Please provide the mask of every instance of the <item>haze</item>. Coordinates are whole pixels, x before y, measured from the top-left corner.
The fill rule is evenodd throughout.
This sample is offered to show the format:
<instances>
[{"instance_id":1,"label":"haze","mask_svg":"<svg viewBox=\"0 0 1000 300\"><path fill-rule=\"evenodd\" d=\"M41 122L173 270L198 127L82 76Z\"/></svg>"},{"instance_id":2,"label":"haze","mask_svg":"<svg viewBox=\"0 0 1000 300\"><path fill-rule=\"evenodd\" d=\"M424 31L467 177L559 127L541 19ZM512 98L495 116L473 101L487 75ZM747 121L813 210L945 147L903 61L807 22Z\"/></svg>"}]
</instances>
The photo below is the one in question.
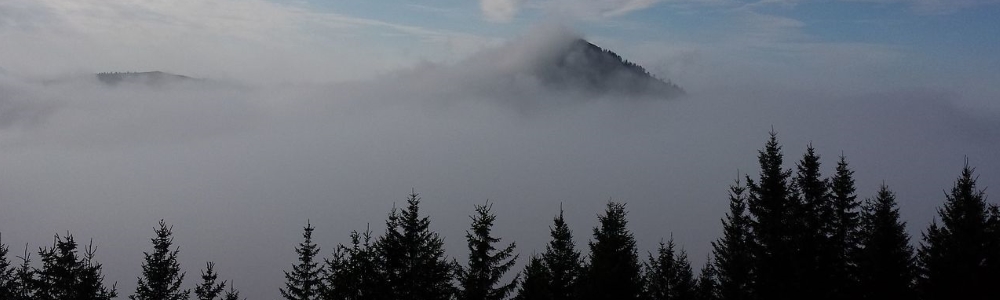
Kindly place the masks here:
<instances>
[{"instance_id":1,"label":"haze","mask_svg":"<svg viewBox=\"0 0 1000 300\"><path fill-rule=\"evenodd\" d=\"M384 231L384 216L414 188L423 198L422 209L445 239L450 256L464 262L464 237L474 205L494 201L498 235L517 244L521 259L543 250L551 220L562 204L581 250L608 199L627 202L630 224L643 252L672 235L699 267L720 232L728 185L741 174L757 174L756 156L772 127L779 134L787 162L797 160L809 142L822 154L825 175L831 174L836 157L843 153L856 171L859 197L871 197L883 180L897 192L903 216L915 238L931 221L967 157L977 169L982 187L1000 183L1000 88L1000 26L996 1L833 1L823 4L801 1L581 1L537 0L429 1L425 4L238 1L104 1L8 0L0 4L0 232L13 253L49 245L52 235L69 231L80 240L93 239L108 282L117 282L121 296L131 294L157 220L172 224L189 288L206 261L214 261L218 272L252 299L277 297L283 274L296 259L293 249L307 220L317 227L316 239L327 255L354 230ZM576 89L555 89L538 82L529 69L542 57L580 36L682 86L688 95L668 100ZM92 76L97 72L157 70L199 79L106 84ZM829 12L831 7L867 13L857 16Z\"/></svg>"}]
</instances>

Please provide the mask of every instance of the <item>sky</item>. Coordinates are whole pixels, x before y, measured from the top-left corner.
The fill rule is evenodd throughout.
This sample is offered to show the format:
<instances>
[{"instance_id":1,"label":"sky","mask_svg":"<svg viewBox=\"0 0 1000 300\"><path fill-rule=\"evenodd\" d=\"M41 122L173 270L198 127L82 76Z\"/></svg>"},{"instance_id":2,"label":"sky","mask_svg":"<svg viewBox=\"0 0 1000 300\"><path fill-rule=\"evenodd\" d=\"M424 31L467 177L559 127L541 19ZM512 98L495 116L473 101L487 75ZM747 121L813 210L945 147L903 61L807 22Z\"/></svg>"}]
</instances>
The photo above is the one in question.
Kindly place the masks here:
<instances>
[{"instance_id":1,"label":"sky","mask_svg":"<svg viewBox=\"0 0 1000 300\"><path fill-rule=\"evenodd\" d=\"M214 261L222 279L231 280L250 298L275 298L307 220L317 227L316 238L327 255L355 229L382 233L385 214L415 188L452 258L464 261L464 232L475 204L494 202L497 235L516 243L522 260L543 250L552 218L562 204L580 249L584 251L597 216L609 199L628 203L630 225L644 253L671 235L699 268L720 232L728 185L741 176L757 174L756 155L772 127L780 136L789 169L810 142L822 157L824 174L831 174L837 157L843 154L855 169L860 199L872 196L883 181L896 192L915 245L967 159L978 171L981 188L1000 184L1000 101L1000 0L727 1L587 0L380 1L148 0L0 0L0 170L0 234L13 253L49 245L53 234L70 232L80 240L93 240L109 282L118 282L120 295L130 295L158 219L173 225L189 289L206 261ZM579 91L555 91L537 82L529 70L537 59L578 35L686 89L687 97L652 101ZM94 80L92 73L155 70L179 74L205 80L109 86Z\"/></svg>"}]
</instances>

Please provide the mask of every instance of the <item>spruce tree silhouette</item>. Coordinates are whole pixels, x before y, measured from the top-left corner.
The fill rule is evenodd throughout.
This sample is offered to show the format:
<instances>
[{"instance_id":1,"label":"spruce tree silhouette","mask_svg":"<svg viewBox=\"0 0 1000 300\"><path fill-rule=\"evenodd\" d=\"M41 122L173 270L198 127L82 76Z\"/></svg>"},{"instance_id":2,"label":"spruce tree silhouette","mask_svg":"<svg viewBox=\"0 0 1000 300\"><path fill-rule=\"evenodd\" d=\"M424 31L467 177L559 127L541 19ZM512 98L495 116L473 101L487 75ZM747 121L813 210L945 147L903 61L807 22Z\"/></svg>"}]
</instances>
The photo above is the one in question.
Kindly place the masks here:
<instances>
[{"instance_id":1,"label":"spruce tree silhouette","mask_svg":"<svg viewBox=\"0 0 1000 300\"><path fill-rule=\"evenodd\" d=\"M672 236L667 243L660 242L655 257L651 252L645 267L646 297L650 300L689 300L694 299L695 293L695 284L690 264L684 251L676 252Z\"/></svg>"},{"instance_id":2,"label":"spruce tree silhouette","mask_svg":"<svg viewBox=\"0 0 1000 300\"><path fill-rule=\"evenodd\" d=\"M715 300L719 299L717 274L717 270L715 268L714 263L711 259L711 255L707 257L705 265L702 268L696 283L695 299L702 300Z\"/></svg>"},{"instance_id":3,"label":"spruce tree silhouette","mask_svg":"<svg viewBox=\"0 0 1000 300\"><path fill-rule=\"evenodd\" d=\"M625 205L621 203L611 201L607 205L604 215L598 215L600 225L594 229L594 236L590 244L590 262L585 276L584 293L580 298L584 299L603 300L607 299L626 300L642 299L644 285L641 267L637 252L636 242L632 234L627 228Z\"/></svg>"},{"instance_id":4,"label":"spruce tree silhouette","mask_svg":"<svg viewBox=\"0 0 1000 300\"><path fill-rule=\"evenodd\" d=\"M513 266L516 262L518 255L514 254L515 246L514 241L502 249L495 246L502 240L492 235L492 229L496 216L491 212L492 204L488 202L484 205L476 205L474 214L470 216L472 220L471 229L466 232L469 254L468 263L466 267L458 269L457 276L460 288L457 296L458 300L504 300L515 288L520 275L515 276L511 282L504 284L500 282L503 277Z\"/></svg>"},{"instance_id":5,"label":"spruce tree silhouette","mask_svg":"<svg viewBox=\"0 0 1000 300\"><path fill-rule=\"evenodd\" d=\"M155 231L156 237L152 238L153 253L144 252L145 260L142 265L142 276L138 278L137 286L134 294L128 297L133 300L185 300L189 298L189 291L180 289L185 273L181 272L177 256L180 248L170 249L173 241L172 234L172 226L168 227L163 220L159 220L159 226Z\"/></svg>"},{"instance_id":6,"label":"spruce tree silhouette","mask_svg":"<svg viewBox=\"0 0 1000 300\"><path fill-rule=\"evenodd\" d=\"M861 247L857 256L858 299L914 299L916 295L913 289L913 282L915 278L915 260L909 236L906 231L905 222L901 221L894 193L883 182L875 198L867 199L863 208L862 221Z\"/></svg>"},{"instance_id":7,"label":"spruce tree silhouette","mask_svg":"<svg viewBox=\"0 0 1000 300\"><path fill-rule=\"evenodd\" d=\"M856 258L859 252L860 238L860 203L857 199L855 192L855 182L853 178L854 171L850 170L845 156L841 155L836 168L836 173L830 181L831 200L833 217L829 227L831 235L825 249L833 250L829 280L826 284L832 288L824 290L828 293L828 299L853 299L857 298Z\"/></svg>"},{"instance_id":8,"label":"spruce tree silhouette","mask_svg":"<svg viewBox=\"0 0 1000 300\"><path fill-rule=\"evenodd\" d=\"M0 233L0 299L13 299L18 283L16 273L16 269L8 258L8 247L3 242L2 237L2 233Z\"/></svg>"},{"instance_id":9,"label":"spruce tree silhouette","mask_svg":"<svg viewBox=\"0 0 1000 300\"><path fill-rule=\"evenodd\" d=\"M448 300L455 294L455 288L452 284L453 273L456 266L445 257L443 238L429 229L429 217L422 217L419 213L420 197L412 191L407 200L407 208L399 210L393 208L386 223L386 233L375 243L382 261L381 269L385 277L387 294L388 299L429 300Z\"/></svg>"},{"instance_id":10,"label":"spruce tree silhouette","mask_svg":"<svg viewBox=\"0 0 1000 300\"><path fill-rule=\"evenodd\" d=\"M33 299L46 300L72 299L77 300L106 300L118 297L114 285L110 289L104 286L101 271L102 266L93 260L96 250L91 244L85 250L83 257L78 256L77 244L74 240L72 235L68 234L63 238L56 235L52 248L42 248L39 253L43 268L34 270L36 277L33 281L34 288Z\"/></svg>"},{"instance_id":11,"label":"spruce tree silhouette","mask_svg":"<svg viewBox=\"0 0 1000 300\"><path fill-rule=\"evenodd\" d=\"M36 286L35 271L31 266L30 254L26 245L22 256L17 257L22 260L20 266L15 269L13 291L10 300L28 300L35 299L35 290Z\"/></svg>"},{"instance_id":12,"label":"spruce tree silhouette","mask_svg":"<svg viewBox=\"0 0 1000 300\"><path fill-rule=\"evenodd\" d=\"M299 244L295 249L298 256L298 263L294 264L291 272L287 271L284 272L286 280L285 287L280 289L281 296L289 300L310 300L319 299L319 293L321 289L320 268L318 264L316 256L320 250L318 246L312 242L312 233L315 229L307 220L307 224L304 228L303 237L304 241Z\"/></svg>"},{"instance_id":13,"label":"spruce tree silhouette","mask_svg":"<svg viewBox=\"0 0 1000 300\"><path fill-rule=\"evenodd\" d=\"M221 295L225 288L227 282L217 282L217 274L214 270L214 262L206 262L206 269L201 273L202 283L196 286L195 291L196 299L201 300L216 300Z\"/></svg>"},{"instance_id":14,"label":"spruce tree silhouette","mask_svg":"<svg viewBox=\"0 0 1000 300\"><path fill-rule=\"evenodd\" d=\"M729 189L729 212L723 220L723 237L712 243L712 254L715 259L714 265L717 272L719 298L726 300L747 300L752 299L753 275L754 259L751 246L753 241L749 217L746 212L747 208L745 189L738 178Z\"/></svg>"},{"instance_id":15,"label":"spruce tree silhouette","mask_svg":"<svg viewBox=\"0 0 1000 300\"><path fill-rule=\"evenodd\" d=\"M776 133L772 130L764 149L759 151L758 159L761 168L758 182L747 177L748 195L748 206L751 217L751 228L754 233L754 241L753 245L755 262L754 271L754 290L758 298L771 300L800 299L804 297L799 269L801 266L794 261L799 257L796 235L799 228L796 216L797 198L789 183L791 170L782 169L783 157Z\"/></svg>"},{"instance_id":16,"label":"spruce tree silhouette","mask_svg":"<svg viewBox=\"0 0 1000 300\"><path fill-rule=\"evenodd\" d=\"M799 270L804 290L808 292L813 299L830 299L835 288L831 282L836 263L836 250L831 250L829 244L833 231L833 207L829 192L829 180L822 179L820 157L811 143L807 147L806 152L796 165L797 172L793 180L798 192L799 197L794 214L798 223L792 227L798 230L796 237L799 248L795 258L796 264L801 266Z\"/></svg>"},{"instance_id":17,"label":"spruce tree silhouette","mask_svg":"<svg viewBox=\"0 0 1000 300\"><path fill-rule=\"evenodd\" d=\"M355 231L351 233L351 246L339 245L333 254L333 258L326 260L323 272L324 284L323 299L369 300L382 299L386 293L384 289L384 282L379 267L379 260L378 253L372 244L372 237L370 229L362 233Z\"/></svg>"},{"instance_id":18,"label":"spruce tree silhouette","mask_svg":"<svg viewBox=\"0 0 1000 300\"><path fill-rule=\"evenodd\" d=\"M559 215L554 218L553 225L550 229L550 233L551 239L546 247L546 251L542 255L544 269L549 272L548 276L550 279L549 292L553 300L568 300L575 299L576 285L582 271L582 263L581 254L576 250L571 231L565 221L563 210L560 204L560 210Z\"/></svg>"},{"instance_id":19,"label":"spruce tree silhouette","mask_svg":"<svg viewBox=\"0 0 1000 300\"><path fill-rule=\"evenodd\" d=\"M523 280L521 280L520 285L514 300L550 300L554 299L550 289L551 279L549 271L546 268L544 261L538 256L532 255L521 274L523 275Z\"/></svg>"},{"instance_id":20,"label":"spruce tree silhouette","mask_svg":"<svg viewBox=\"0 0 1000 300\"><path fill-rule=\"evenodd\" d=\"M942 299L994 299L996 285L1000 280L1000 258L1000 226L998 210L995 205L987 205L984 190L977 189L975 171L966 163L962 173L947 196L943 208L939 209L940 227L935 219L924 234L919 254L920 275L918 286L925 299L933 300Z\"/></svg>"}]
</instances>

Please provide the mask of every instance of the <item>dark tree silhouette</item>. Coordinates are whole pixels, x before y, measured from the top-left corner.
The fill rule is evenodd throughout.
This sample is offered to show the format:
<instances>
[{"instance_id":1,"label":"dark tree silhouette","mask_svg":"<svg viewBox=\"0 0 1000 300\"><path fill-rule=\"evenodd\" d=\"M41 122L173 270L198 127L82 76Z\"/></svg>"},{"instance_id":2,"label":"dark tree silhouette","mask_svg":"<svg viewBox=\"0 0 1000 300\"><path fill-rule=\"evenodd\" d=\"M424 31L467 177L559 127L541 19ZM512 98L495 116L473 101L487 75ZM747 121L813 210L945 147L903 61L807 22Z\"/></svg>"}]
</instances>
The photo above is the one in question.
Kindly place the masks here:
<instances>
[{"instance_id":1,"label":"dark tree silhouette","mask_svg":"<svg viewBox=\"0 0 1000 300\"><path fill-rule=\"evenodd\" d=\"M798 269L801 265L797 264L795 260L798 256L796 234L799 229L796 216L797 198L789 183L791 170L782 169L783 157L776 133L772 131L764 149L759 151L758 159L761 168L758 182L748 178L748 208L752 217L750 223L754 236L755 278L753 290L760 299L776 300L791 299L799 299L803 298L801 278Z\"/></svg>"},{"instance_id":2,"label":"dark tree silhouette","mask_svg":"<svg viewBox=\"0 0 1000 300\"><path fill-rule=\"evenodd\" d=\"M859 251L860 237L860 204L856 196L853 175L854 171L850 170L845 157L841 154L836 169L836 173L830 181L831 200L833 217L830 224L830 238L825 248L833 251L832 259L829 272L829 280L826 284L830 286L828 299L857 299L856 259Z\"/></svg>"},{"instance_id":3,"label":"dark tree silhouette","mask_svg":"<svg viewBox=\"0 0 1000 300\"><path fill-rule=\"evenodd\" d=\"M940 227L936 221L931 224L923 236L923 242L919 251L919 262L920 268L919 287L925 299L992 299L996 296L995 291L996 285L1000 280L1000 258L1000 233L998 210L995 205L987 206L985 192L976 188L977 177L973 175L974 171L966 162L961 175L946 198L943 208L939 209Z\"/></svg>"},{"instance_id":4,"label":"dark tree silhouette","mask_svg":"<svg viewBox=\"0 0 1000 300\"><path fill-rule=\"evenodd\" d=\"M503 277L514 265L518 256L513 253L515 246L513 242L500 250L494 246L502 240L492 235L492 229L496 216L491 212L492 204L475 205L475 214L469 217L472 219L471 230L466 232L469 254L469 260L466 267L458 269L457 276L460 287L458 295L458 300L503 300L515 289L519 276L515 276L511 282L504 284L500 282Z\"/></svg>"},{"instance_id":5,"label":"dark tree silhouette","mask_svg":"<svg viewBox=\"0 0 1000 300\"><path fill-rule=\"evenodd\" d=\"M553 300L566 300L575 299L574 294L577 288L576 284L582 270L582 264L581 254L576 250L571 231L565 221L562 208L560 206L560 212L558 216L554 218L553 225L550 229L550 233L551 239L546 247L546 251L542 255L544 267L549 273L550 282L549 290Z\"/></svg>"},{"instance_id":6,"label":"dark tree silhouette","mask_svg":"<svg viewBox=\"0 0 1000 300\"><path fill-rule=\"evenodd\" d=\"M168 227L163 220L159 220L159 226L155 231L156 237L152 238L153 253L144 252L145 260L142 265L143 270L142 275L138 280L137 286L134 294L128 297L133 300L185 300L189 298L189 291L180 289L185 273L181 272L177 256L180 248L170 249L173 241L172 234L172 226Z\"/></svg>"},{"instance_id":7,"label":"dark tree silhouette","mask_svg":"<svg viewBox=\"0 0 1000 300\"><path fill-rule=\"evenodd\" d=\"M383 272L389 299L428 300L449 300L456 292L451 283L455 266L445 256L442 237L429 229L429 218L420 216L419 211L420 197L412 191L407 200L407 208L399 210L393 208L386 223L386 232L376 243L382 263L380 268Z\"/></svg>"},{"instance_id":8,"label":"dark tree silhouette","mask_svg":"<svg viewBox=\"0 0 1000 300\"><path fill-rule=\"evenodd\" d=\"M813 145L809 144L803 157L796 165L797 171L793 181L800 197L794 212L796 218L793 222L799 222L792 227L798 230L797 235L798 254L794 259L795 263L800 266L799 270L804 290L810 294L812 299L831 299L835 287L831 282L836 263L836 251L830 249L829 242L833 231L833 207L828 188L829 182L822 178L820 170L820 156L816 154Z\"/></svg>"},{"instance_id":9,"label":"dark tree silhouette","mask_svg":"<svg viewBox=\"0 0 1000 300\"><path fill-rule=\"evenodd\" d=\"M745 189L737 178L736 183L730 186L729 197L729 212L723 222L723 237L712 243L715 268L717 272L719 297L725 300L745 300L752 299L754 257L751 246L753 241L749 217L746 212L747 207Z\"/></svg>"},{"instance_id":10,"label":"dark tree silhouette","mask_svg":"<svg viewBox=\"0 0 1000 300\"><path fill-rule=\"evenodd\" d=\"M675 253L673 237L666 243L660 242L656 255L650 254L645 270L646 293L646 297L651 300L690 300L695 298L695 283L692 270L686 254L682 249L679 253Z\"/></svg>"},{"instance_id":11,"label":"dark tree silhouette","mask_svg":"<svg viewBox=\"0 0 1000 300\"><path fill-rule=\"evenodd\" d=\"M385 283L380 272L378 252L372 244L372 237L370 229L362 233L355 231L351 233L351 246L339 245L335 251L332 259L326 260L326 266L323 270L324 285L323 298L328 299L363 300L384 299L386 292L384 287Z\"/></svg>"},{"instance_id":12,"label":"dark tree silhouette","mask_svg":"<svg viewBox=\"0 0 1000 300\"><path fill-rule=\"evenodd\" d=\"M2 241L2 234L0 234L0 299L13 299L16 291L18 283L16 273L16 267L12 265L10 260L8 258L8 247Z\"/></svg>"},{"instance_id":13,"label":"dark tree silhouette","mask_svg":"<svg viewBox=\"0 0 1000 300\"><path fill-rule=\"evenodd\" d=\"M77 244L74 240L72 235L68 234L64 237L56 236L52 247L40 249L39 254L43 267L35 270L33 299L44 300L59 300L63 299L86 300L105 300L117 297L114 285L109 289L103 285L103 276L101 272L102 266L93 260L96 250L91 244L86 248L83 257L78 256Z\"/></svg>"},{"instance_id":14,"label":"dark tree silhouette","mask_svg":"<svg viewBox=\"0 0 1000 300\"><path fill-rule=\"evenodd\" d=\"M594 229L594 237L590 244L590 262L585 277L582 299L605 299L628 300L641 299L644 286L641 267L637 252L636 242L632 234L627 228L625 204L612 201L608 203L604 215L598 216L600 225Z\"/></svg>"},{"instance_id":15,"label":"dark tree silhouette","mask_svg":"<svg viewBox=\"0 0 1000 300\"><path fill-rule=\"evenodd\" d=\"M20 266L15 269L14 275L14 279L16 283L12 292L11 300L26 300L35 299L35 291L34 291L36 284L35 275L35 271L31 266L30 254L26 245L23 255L17 257L22 260Z\"/></svg>"},{"instance_id":16,"label":"dark tree silhouette","mask_svg":"<svg viewBox=\"0 0 1000 300\"><path fill-rule=\"evenodd\" d=\"M546 267L542 258L532 255L529 260L522 273L523 277L516 295L513 300L550 300L554 299L550 289L550 286L552 281L549 270Z\"/></svg>"},{"instance_id":17,"label":"dark tree silhouette","mask_svg":"<svg viewBox=\"0 0 1000 300\"><path fill-rule=\"evenodd\" d=\"M863 299L911 299L915 298L913 283L915 279L915 270L913 248L909 243L910 238L905 229L905 222L901 221L894 193L883 183L874 199L867 199L861 217L862 223L861 248L857 256L858 298Z\"/></svg>"},{"instance_id":18,"label":"dark tree silhouette","mask_svg":"<svg viewBox=\"0 0 1000 300\"><path fill-rule=\"evenodd\" d=\"M200 300L213 300L218 299L225 289L226 283L225 281L221 282L217 282L217 274L214 270L214 262L206 262L206 269L201 273L202 283L196 286L194 291L197 299Z\"/></svg>"},{"instance_id":19,"label":"dark tree silhouette","mask_svg":"<svg viewBox=\"0 0 1000 300\"><path fill-rule=\"evenodd\" d=\"M320 268L318 264L316 256L320 250L318 246L312 242L312 233L315 229L307 220L307 226L304 227L303 240L295 249L298 256L298 263L294 264L291 272L285 270L284 274L286 279L285 288L279 289L283 298L290 300L310 300L319 299L319 295L321 287Z\"/></svg>"},{"instance_id":20,"label":"dark tree silhouette","mask_svg":"<svg viewBox=\"0 0 1000 300\"><path fill-rule=\"evenodd\" d=\"M709 256L705 264L702 268L698 278L696 282L697 284L694 298L700 300L718 300L719 298L718 288L717 271L710 256Z\"/></svg>"}]
</instances>

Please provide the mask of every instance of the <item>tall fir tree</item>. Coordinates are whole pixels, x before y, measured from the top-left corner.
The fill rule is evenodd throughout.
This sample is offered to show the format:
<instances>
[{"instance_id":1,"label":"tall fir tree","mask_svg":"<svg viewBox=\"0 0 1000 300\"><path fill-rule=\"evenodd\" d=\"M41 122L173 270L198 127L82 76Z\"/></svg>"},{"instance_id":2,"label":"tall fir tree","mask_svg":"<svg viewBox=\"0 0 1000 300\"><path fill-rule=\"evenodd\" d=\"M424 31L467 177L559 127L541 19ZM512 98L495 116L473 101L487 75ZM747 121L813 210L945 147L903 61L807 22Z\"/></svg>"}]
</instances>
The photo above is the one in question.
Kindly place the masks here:
<instances>
[{"instance_id":1,"label":"tall fir tree","mask_svg":"<svg viewBox=\"0 0 1000 300\"><path fill-rule=\"evenodd\" d=\"M550 271L547 269L543 259L533 254L522 272L523 278L520 283L516 294L513 300L550 300L554 299L551 290L551 278Z\"/></svg>"},{"instance_id":2,"label":"tall fir tree","mask_svg":"<svg viewBox=\"0 0 1000 300\"><path fill-rule=\"evenodd\" d=\"M915 260L909 236L905 228L906 224L901 220L894 193L883 182L875 198L866 200L861 219L863 228L860 241L861 246L857 256L858 299L915 299L913 284L915 277Z\"/></svg>"},{"instance_id":3,"label":"tall fir tree","mask_svg":"<svg viewBox=\"0 0 1000 300\"><path fill-rule=\"evenodd\" d=\"M854 171L850 170L845 156L841 155L837 164L836 173L830 181L831 201L833 217L830 226L830 238L826 248L833 251L832 260L828 285L832 287L828 299L857 299L856 259L859 249L861 234L860 203L857 199L855 184L853 177Z\"/></svg>"},{"instance_id":4,"label":"tall fir tree","mask_svg":"<svg viewBox=\"0 0 1000 300\"><path fill-rule=\"evenodd\" d=\"M944 299L993 299L995 295L995 286L1000 280L1000 261L996 257L1000 256L999 225L995 220L999 217L995 205L987 205L985 192L976 188L977 177L973 175L975 171L966 162L963 171L950 192L946 194L946 200L943 208L939 209L940 227L935 220L923 234L923 242L918 254L920 267L919 288L925 299L933 300Z\"/></svg>"},{"instance_id":5,"label":"tall fir tree","mask_svg":"<svg viewBox=\"0 0 1000 300\"><path fill-rule=\"evenodd\" d=\"M39 252L42 268L33 271L36 276L33 280L33 299L42 300L59 300L63 299L86 300L106 300L115 298L117 294L114 286L108 288L103 285L103 276L101 272L101 265L93 260L96 251L92 246L88 246L82 258L78 255L77 244L71 235L67 234L64 238L56 235L52 248L43 248Z\"/></svg>"},{"instance_id":6,"label":"tall fir tree","mask_svg":"<svg viewBox=\"0 0 1000 300\"><path fill-rule=\"evenodd\" d=\"M580 253L576 249L572 234L565 220L563 211L560 205L560 211L558 216L554 218L553 225L550 229L550 233L551 239L546 246L546 250L542 255L542 259L546 270L548 270L551 281L549 291L553 300L568 300L575 299L574 295L577 289L576 284L581 274L583 264Z\"/></svg>"},{"instance_id":7,"label":"tall fir tree","mask_svg":"<svg viewBox=\"0 0 1000 300\"><path fill-rule=\"evenodd\" d=\"M393 209L386 223L386 233L375 243L381 259L381 267L386 285L386 289L390 294L388 299L429 300L448 300L456 293L452 282L455 265L446 258L443 239L429 228L430 219L419 214L420 197L412 191L407 200L407 208L399 210Z\"/></svg>"},{"instance_id":8,"label":"tall fir tree","mask_svg":"<svg viewBox=\"0 0 1000 300\"><path fill-rule=\"evenodd\" d=\"M723 221L723 237L712 243L712 254L715 259L714 263L717 273L719 298L725 300L752 300L754 258L752 249L753 235L747 210L745 188L737 178L736 183L730 186L729 197L729 212Z\"/></svg>"},{"instance_id":9,"label":"tall fir tree","mask_svg":"<svg viewBox=\"0 0 1000 300\"><path fill-rule=\"evenodd\" d=\"M218 282L217 281L218 274L214 270L214 262L206 262L206 269L202 273L201 277L203 282L197 285L194 291L197 300L216 300L222 295L226 285L226 281Z\"/></svg>"},{"instance_id":10,"label":"tall fir tree","mask_svg":"<svg viewBox=\"0 0 1000 300\"><path fill-rule=\"evenodd\" d=\"M303 241L295 249L298 256L298 263L293 265L291 272L285 271L285 287L280 289L282 297L289 300L310 300L319 299L321 287L320 268L316 257L320 249L312 240L312 234L315 228L307 220L307 225L303 229Z\"/></svg>"},{"instance_id":11,"label":"tall fir tree","mask_svg":"<svg viewBox=\"0 0 1000 300\"><path fill-rule=\"evenodd\" d=\"M796 215L797 197L790 185L791 170L782 169L783 157L780 145L777 140L777 134L772 130L764 149L759 151L758 159L760 166L759 182L747 177L748 195L748 209L752 217L750 222L754 238L753 248L755 261L754 272L754 291L758 298L771 300L800 299L804 297L799 269L800 265L794 259L799 257L796 234L799 229Z\"/></svg>"},{"instance_id":12,"label":"tall fir tree","mask_svg":"<svg viewBox=\"0 0 1000 300\"><path fill-rule=\"evenodd\" d=\"M672 238L666 243L660 242L656 255L650 254L645 270L646 298L650 300L691 300L695 299L696 293L696 287L691 267L686 254L682 249L678 254L675 250L675 246Z\"/></svg>"},{"instance_id":13,"label":"tall fir tree","mask_svg":"<svg viewBox=\"0 0 1000 300\"><path fill-rule=\"evenodd\" d=\"M30 253L29 252L26 245L23 254L17 257L21 260L20 266L16 268L14 274L16 283L10 300L28 300L35 299L35 289L37 281L35 279L35 269L31 267Z\"/></svg>"},{"instance_id":14,"label":"tall fir tree","mask_svg":"<svg viewBox=\"0 0 1000 300\"><path fill-rule=\"evenodd\" d=\"M600 225L594 229L594 236L590 244L590 260L585 277L582 299L602 300L606 299L627 300L641 299L643 295L643 282L641 265L638 256L636 242L632 234L627 227L625 204L612 201L608 203L604 215L598 216Z\"/></svg>"},{"instance_id":15,"label":"tall fir tree","mask_svg":"<svg viewBox=\"0 0 1000 300\"><path fill-rule=\"evenodd\" d=\"M505 284L500 282L504 276L516 263L517 255L513 253L515 249L515 243L511 243L502 248L497 248L496 244L500 242L500 238L493 236L492 230L496 217L491 211L492 204L488 203L484 205L475 205L475 215L470 216L472 220L471 230L467 231L466 237L468 243L469 257L467 266L458 270L457 275L460 288L457 299L462 300L504 300L515 289L519 276L515 276L511 282Z\"/></svg>"},{"instance_id":16,"label":"tall fir tree","mask_svg":"<svg viewBox=\"0 0 1000 300\"><path fill-rule=\"evenodd\" d=\"M163 219L158 222L159 227L155 231L156 237L152 238L153 253L144 252L145 260L142 266L142 276L138 278L137 286L134 294L128 297L133 300L185 300L189 298L189 291L181 289L185 273L180 271L180 266L177 259L179 248L170 249L173 243L172 226L168 227Z\"/></svg>"},{"instance_id":17,"label":"tall fir tree","mask_svg":"<svg viewBox=\"0 0 1000 300\"><path fill-rule=\"evenodd\" d=\"M795 186L798 190L799 199L794 212L796 225L792 226L797 230L795 238L798 246L797 255L793 258L796 264L800 266L799 270L804 290L809 294L811 299L837 299L832 297L834 286L831 282L832 276L836 263L836 251L830 249L829 240L832 235L833 211L828 185L829 181L823 178L820 171L820 158L811 143L807 147L806 152L796 165L797 171L793 180Z\"/></svg>"},{"instance_id":18,"label":"tall fir tree","mask_svg":"<svg viewBox=\"0 0 1000 300\"><path fill-rule=\"evenodd\" d=\"M327 259L323 271L323 299L366 300L384 299L385 293L384 283L379 268L379 259L378 254L372 243L372 237L370 229L362 233L355 231L351 233L351 246L339 245L331 259Z\"/></svg>"},{"instance_id":19,"label":"tall fir tree","mask_svg":"<svg viewBox=\"0 0 1000 300\"><path fill-rule=\"evenodd\" d=\"M713 261L711 260L711 256L708 256L705 264L702 268L696 283L695 299L700 300L719 300L717 273L718 274Z\"/></svg>"}]
</instances>

